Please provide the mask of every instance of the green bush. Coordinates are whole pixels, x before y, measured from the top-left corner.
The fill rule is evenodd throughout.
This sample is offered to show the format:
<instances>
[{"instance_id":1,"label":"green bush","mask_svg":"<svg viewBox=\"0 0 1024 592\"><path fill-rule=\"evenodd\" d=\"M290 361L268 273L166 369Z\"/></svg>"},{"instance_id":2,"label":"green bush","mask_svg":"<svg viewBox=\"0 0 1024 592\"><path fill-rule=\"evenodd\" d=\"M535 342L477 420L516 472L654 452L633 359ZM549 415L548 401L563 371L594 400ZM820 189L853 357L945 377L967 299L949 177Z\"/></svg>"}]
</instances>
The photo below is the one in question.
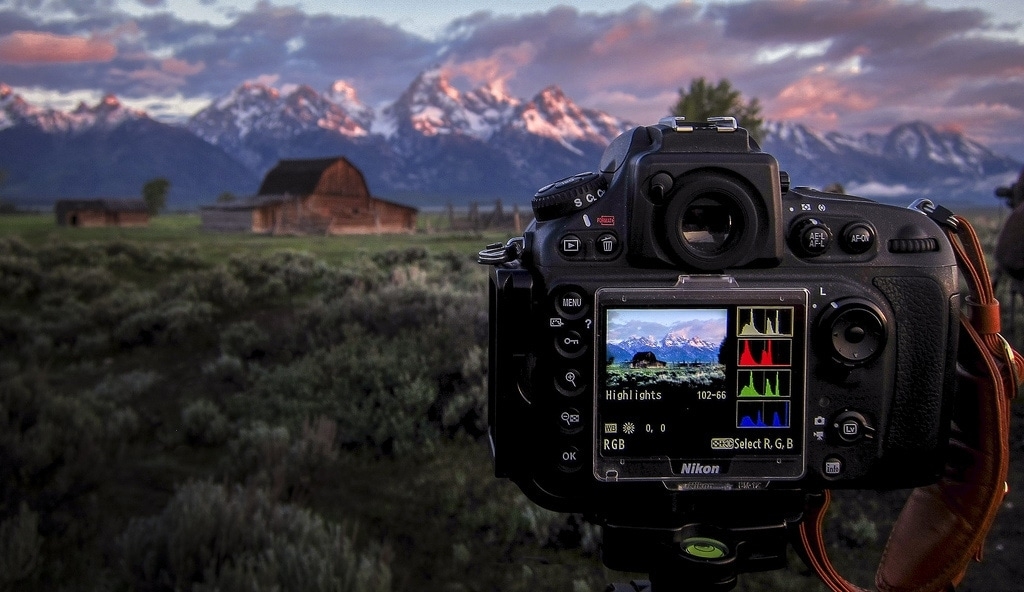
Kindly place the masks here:
<instances>
[{"instance_id":1,"label":"green bush","mask_svg":"<svg viewBox=\"0 0 1024 592\"><path fill-rule=\"evenodd\" d=\"M205 482L194 482L181 487L161 514L153 517L133 520L119 539L125 583L136 589L159 591L294 591L311 592L324 591L381 592L391 590L390 552L375 546L359 550L350 534L304 509L275 503L261 490L230 489Z\"/></svg>"},{"instance_id":2,"label":"green bush","mask_svg":"<svg viewBox=\"0 0 1024 592\"><path fill-rule=\"evenodd\" d=\"M244 320L226 325L220 333L220 347L222 354L232 356L241 359L251 359L263 357L272 346L270 336L259 324L251 320Z\"/></svg>"},{"instance_id":3,"label":"green bush","mask_svg":"<svg viewBox=\"0 0 1024 592\"><path fill-rule=\"evenodd\" d=\"M22 501L18 513L5 520L0 520L0 589L7 590L37 579L41 562L41 551L43 540L38 531L39 515L28 508L28 504Z\"/></svg>"},{"instance_id":4,"label":"green bush","mask_svg":"<svg viewBox=\"0 0 1024 592\"><path fill-rule=\"evenodd\" d=\"M158 290L161 300L169 301L173 300L210 303L218 309L224 311L233 311L248 304L249 290L245 283L223 266L219 266L211 269L191 270L182 272L165 281Z\"/></svg>"},{"instance_id":5,"label":"green bush","mask_svg":"<svg viewBox=\"0 0 1024 592\"><path fill-rule=\"evenodd\" d=\"M23 576L30 565L35 565L31 550L36 544L36 538L29 533L34 520L42 550L37 568L28 570L37 575L43 589L50 588L76 570L80 551L99 526L97 500L93 494L109 475L111 453L122 435L108 432L106 422L101 419L100 408L88 397L73 397L56 393L43 372L23 372L18 376L0 379L0 521L8 533L17 534L17 540L9 540L10 560L23 567L15 571Z\"/></svg>"},{"instance_id":6,"label":"green bush","mask_svg":"<svg viewBox=\"0 0 1024 592\"><path fill-rule=\"evenodd\" d=\"M216 446L225 443L230 435L230 425L226 417L214 403L204 398L193 402L184 408L181 414L181 419L184 433L188 443L195 446Z\"/></svg>"},{"instance_id":7,"label":"green bush","mask_svg":"<svg viewBox=\"0 0 1024 592\"><path fill-rule=\"evenodd\" d=\"M206 302L192 302L185 300L174 300L169 302L161 303L152 308L141 310L121 320L113 330L113 338L123 346L132 346L201 345L213 339L216 328L213 323L214 311L212 305Z\"/></svg>"},{"instance_id":8,"label":"green bush","mask_svg":"<svg viewBox=\"0 0 1024 592\"><path fill-rule=\"evenodd\" d=\"M432 369L424 362L422 352L415 341L391 339L362 333L354 327L348 340L325 350L318 350L292 363L271 369L253 371L249 390L232 397L229 407L233 416L246 416L284 425L295 434L310 417L327 416L338 422L338 442L348 447L368 445L386 453L407 451L431 446L439 435L437 421L431 419L431 410L438 398L436 381L431 378Z\"/></svg>"}]
</instances>

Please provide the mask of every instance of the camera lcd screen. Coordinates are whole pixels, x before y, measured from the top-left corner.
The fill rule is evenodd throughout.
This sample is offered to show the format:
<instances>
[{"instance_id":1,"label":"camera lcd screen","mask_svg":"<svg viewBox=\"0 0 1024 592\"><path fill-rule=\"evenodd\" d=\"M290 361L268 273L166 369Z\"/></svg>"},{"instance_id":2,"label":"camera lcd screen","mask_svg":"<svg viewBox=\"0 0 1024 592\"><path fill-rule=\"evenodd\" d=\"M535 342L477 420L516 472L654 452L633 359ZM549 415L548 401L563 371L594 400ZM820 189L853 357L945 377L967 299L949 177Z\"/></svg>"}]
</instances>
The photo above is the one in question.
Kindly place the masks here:
<instances>
[{"instance_id":1,"label":"camera lcd screen","mask_svg":"<svg viewBox=\"0 0 1024 592\"><path fill-rule=\"evenodd\" d=\"M807 293L802 290L670 290L605 289L598 292L598 313L595 409L595 475L602 480L749 480L794 479L803 476Z\"/></svg>"}]
</instances>

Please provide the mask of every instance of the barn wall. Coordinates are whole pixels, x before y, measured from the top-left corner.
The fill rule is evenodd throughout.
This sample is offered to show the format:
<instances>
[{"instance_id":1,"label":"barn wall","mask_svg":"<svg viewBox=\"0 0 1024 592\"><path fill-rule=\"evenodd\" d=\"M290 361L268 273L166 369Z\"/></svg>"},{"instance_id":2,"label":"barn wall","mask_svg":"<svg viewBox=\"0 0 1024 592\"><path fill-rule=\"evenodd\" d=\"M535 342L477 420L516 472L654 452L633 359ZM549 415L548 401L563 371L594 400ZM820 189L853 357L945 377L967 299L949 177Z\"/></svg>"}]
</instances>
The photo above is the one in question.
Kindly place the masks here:
<instances>
[{"instance_id":1,"label":"barn wall","mask_svg":"<svg viewBox=\"0 0 1024 592\"><path fill-rule=\"evenodd\" d=\"M108 215L108 224L113 226L126 227L140 227L149 225L149 216L147 213L133 212L113 212Z\"/></svg>"},{"instance_id":2,"label":"barn wall","mask_svg":"<svg viewBox=\"0 0 1024 592\"><path fill-rule=\"evenodd\" d=\"M96 227L103 227L108 225L106 213L100 210L72 210L68 212L68 225L85 228Z\"/></svg>"},{"instance_id":3,"label":"barn wall","mask_svg":"<svg viewBox=\"0 0 1024 592\"><path fill-rule=\"evenodd\" d=\"M370 201L368 208L357 213L349 213L332 217L329 232L333 234L365 234L388 233L412 233L415 229L415 210L375 199Z\"/></svg>"}]
</instances>

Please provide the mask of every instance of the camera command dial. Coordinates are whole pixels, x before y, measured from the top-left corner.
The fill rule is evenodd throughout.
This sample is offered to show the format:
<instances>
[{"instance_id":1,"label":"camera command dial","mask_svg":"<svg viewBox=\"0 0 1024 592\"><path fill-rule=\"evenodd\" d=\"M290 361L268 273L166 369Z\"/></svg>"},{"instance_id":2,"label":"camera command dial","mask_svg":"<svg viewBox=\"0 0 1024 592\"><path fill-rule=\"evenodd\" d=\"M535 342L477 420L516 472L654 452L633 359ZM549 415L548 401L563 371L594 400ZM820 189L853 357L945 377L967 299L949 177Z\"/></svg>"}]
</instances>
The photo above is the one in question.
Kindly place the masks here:
<instances>
[{"instance_id":1,"label":"camera command dial","mask_svg":"<svg viewBox=\"0 0 1024 592\"><path fill-rule=\"evenodd\" d=\"M603 176L595 172L588 172L574 175L547 185L536 192L532 201L532 207L537 221L543 221L556 219L584 209L596 202L604 193L607 187L607 183Z\"/></svg>"}]
</instances>

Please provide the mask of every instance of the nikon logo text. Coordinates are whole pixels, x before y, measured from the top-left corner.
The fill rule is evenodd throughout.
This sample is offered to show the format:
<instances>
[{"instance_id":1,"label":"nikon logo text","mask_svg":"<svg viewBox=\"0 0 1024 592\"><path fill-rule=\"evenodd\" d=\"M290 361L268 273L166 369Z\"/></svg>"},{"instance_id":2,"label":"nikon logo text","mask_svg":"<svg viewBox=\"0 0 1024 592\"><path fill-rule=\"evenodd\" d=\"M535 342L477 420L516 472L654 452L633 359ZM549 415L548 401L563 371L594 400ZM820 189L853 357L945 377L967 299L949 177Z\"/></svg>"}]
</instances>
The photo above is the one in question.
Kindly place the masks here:
<instances>
[{"instance_id":1,"label":"nikon logo text","mask_svg":"<svg viewBox=\"0 0 1024 592\"><path fill-rule=\"evenodd\" d=\"M721 465L704 465L700 463L684 463L681 467L681 474L720 474L721 470Z\"/></svg>"}]
</instances>

